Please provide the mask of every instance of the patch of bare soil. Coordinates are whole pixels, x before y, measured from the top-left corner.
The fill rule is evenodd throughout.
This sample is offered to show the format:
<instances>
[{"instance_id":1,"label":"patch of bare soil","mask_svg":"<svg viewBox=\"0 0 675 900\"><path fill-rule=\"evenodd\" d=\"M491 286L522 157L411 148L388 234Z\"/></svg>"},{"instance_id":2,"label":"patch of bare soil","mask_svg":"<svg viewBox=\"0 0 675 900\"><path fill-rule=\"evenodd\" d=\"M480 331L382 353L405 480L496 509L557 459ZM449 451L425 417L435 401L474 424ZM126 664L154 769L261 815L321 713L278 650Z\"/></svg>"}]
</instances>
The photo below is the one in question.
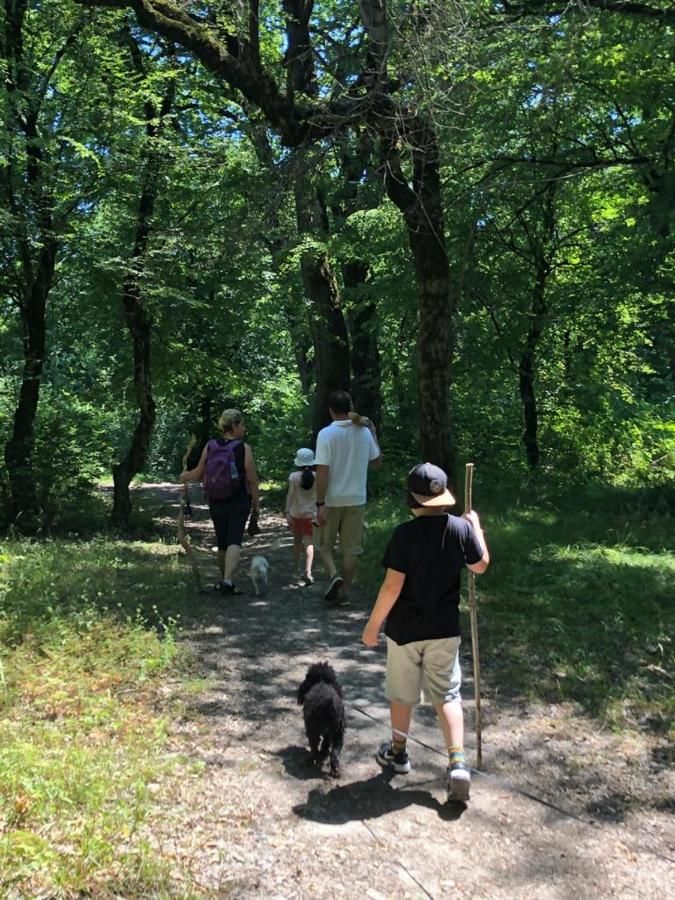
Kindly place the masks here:
<instances>
[{"instance_id":1,"label":"patch of bare soil","mask_svg":"<svg viewBox=\"0 0 675 900\"><path fill-rule=\"evenodd\" d=\"M497 705L489 671L484 673L483 775L474 775L471 801L465 810L445 804L445 755L432 710L421 707L414 722L413 736L439 752L411 744L412 771L407 777L384 774L373 759L378 742L388 736L387 706L383 694L384 650L370 651L358 641L372 598L356 594L345 608L329 608L323 600L322 568L317 561L317 585L303 588L292 576L291 539L280 517L268 514L261 519L262 534L245 545L238 581L246 596L229 598L195 592L194 623L187 637L211 686L192 700L183 719L173 722L173 749L187 758L187 770L157 786L158 812L147 834L174 863L176 896L264 898L422 898L426 897L537 898L544 900L675 897L674 779L664 750L655 738L611 735L567 706ZM342 679L348 708L348 729L340 781L310 766L295 692L309 662L329 658ZM206 507L198 507L198 524L189 525L204 574L213 582L217 574ZM246 572L252 555L261 553L271 562L271 584L267 596L256 598ZM464 661L468 757L472 760L473 715L469 640ZM163 498L168 515L175 515L177 495L175 488L149 489L154 502Z\"/></svg>"}]
</instances>

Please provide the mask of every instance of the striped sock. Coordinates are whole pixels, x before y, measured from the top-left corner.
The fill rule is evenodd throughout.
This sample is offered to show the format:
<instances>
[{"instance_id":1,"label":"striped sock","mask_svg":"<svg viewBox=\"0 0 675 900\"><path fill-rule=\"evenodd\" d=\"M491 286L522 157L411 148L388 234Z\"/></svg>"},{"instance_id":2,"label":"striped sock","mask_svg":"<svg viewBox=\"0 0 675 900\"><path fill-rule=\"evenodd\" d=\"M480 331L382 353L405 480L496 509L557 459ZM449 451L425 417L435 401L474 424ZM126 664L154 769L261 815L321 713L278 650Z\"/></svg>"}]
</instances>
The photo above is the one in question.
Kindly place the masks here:
<instances>
[{"instance_id":1,"label":"striped sock","mask_svg":"<svg viewBox=\"0 0 675 900\"><path fill-rule=\"evenodd\" d=\"M449 757L449 761L451 765L457 763L465 763L465 756L463 748L460 746L452 745L448 750Z\"/></svg>"},{"instance_id":2,"label":"striped sock","mask_svg":"<svg viewBox=\"0 0 675 900\"><path fill-rule=\"evenodd\" d=\"M394 755L405 751L406 747L406 739L394 738L392 741L392 748Z\"/></svg>"}]
</instances>

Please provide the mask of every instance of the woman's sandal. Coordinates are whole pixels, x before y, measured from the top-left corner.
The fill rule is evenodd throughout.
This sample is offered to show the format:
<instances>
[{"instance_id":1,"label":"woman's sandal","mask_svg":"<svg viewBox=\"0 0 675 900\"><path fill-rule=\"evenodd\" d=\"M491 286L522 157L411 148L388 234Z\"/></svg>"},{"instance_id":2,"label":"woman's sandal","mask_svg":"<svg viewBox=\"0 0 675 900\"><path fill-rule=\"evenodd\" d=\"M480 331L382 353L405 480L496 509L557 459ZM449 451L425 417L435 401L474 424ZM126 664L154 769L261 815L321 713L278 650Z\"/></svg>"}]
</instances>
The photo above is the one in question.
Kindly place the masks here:
<instances>
[{"instance_id":1,"label":"woman's sandal","mask_svg":"<svg viewBox=\"0 0 675 900\"><path fill-rule=\"evenodd\" d=\"M221 594L226 595L240 596L244 593L233 584L228 584L222 581L215 587Z\"/></svg>"}]
</instances>

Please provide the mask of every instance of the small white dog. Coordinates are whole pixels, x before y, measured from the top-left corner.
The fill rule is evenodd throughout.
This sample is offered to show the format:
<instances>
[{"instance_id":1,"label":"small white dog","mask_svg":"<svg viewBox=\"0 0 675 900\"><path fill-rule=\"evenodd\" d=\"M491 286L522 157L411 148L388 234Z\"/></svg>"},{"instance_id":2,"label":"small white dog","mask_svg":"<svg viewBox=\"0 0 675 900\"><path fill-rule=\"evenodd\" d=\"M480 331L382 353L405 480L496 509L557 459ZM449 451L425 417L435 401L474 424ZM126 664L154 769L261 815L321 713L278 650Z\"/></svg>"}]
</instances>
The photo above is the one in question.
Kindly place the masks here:
<instances>
[{"instance_id":1,"label":"small white dog","mask_svg":"<svg viewBox=\"0 0 675 900\"><path fill-rule=\"evenodd\" d=\"M267 593L268 581L269 564L266 558L260 555L257 555L252 558L250 569L250 577L253 582L256 596L263 596Z\"/></svg>"}]
</instances>

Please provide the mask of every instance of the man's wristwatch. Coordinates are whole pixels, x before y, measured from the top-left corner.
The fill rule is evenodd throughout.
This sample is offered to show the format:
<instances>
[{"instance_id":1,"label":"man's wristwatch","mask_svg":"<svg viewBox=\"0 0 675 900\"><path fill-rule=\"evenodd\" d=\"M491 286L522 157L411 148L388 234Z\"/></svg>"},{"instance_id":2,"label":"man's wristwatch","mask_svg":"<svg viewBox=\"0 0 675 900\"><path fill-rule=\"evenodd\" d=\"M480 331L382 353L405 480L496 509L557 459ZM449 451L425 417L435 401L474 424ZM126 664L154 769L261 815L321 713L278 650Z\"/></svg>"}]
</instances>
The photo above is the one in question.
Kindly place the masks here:
<instances>
[{"instance_id":1,"label":"man's wristwatch","mask_svg":"<svg viewBox=\"0 0 675 900\"><path fill-rule=\"evenodd\" d=\"M317 501L316 504L317 507L323 506L325 505L325 501Z\"/></svg>"}]
</instances>

